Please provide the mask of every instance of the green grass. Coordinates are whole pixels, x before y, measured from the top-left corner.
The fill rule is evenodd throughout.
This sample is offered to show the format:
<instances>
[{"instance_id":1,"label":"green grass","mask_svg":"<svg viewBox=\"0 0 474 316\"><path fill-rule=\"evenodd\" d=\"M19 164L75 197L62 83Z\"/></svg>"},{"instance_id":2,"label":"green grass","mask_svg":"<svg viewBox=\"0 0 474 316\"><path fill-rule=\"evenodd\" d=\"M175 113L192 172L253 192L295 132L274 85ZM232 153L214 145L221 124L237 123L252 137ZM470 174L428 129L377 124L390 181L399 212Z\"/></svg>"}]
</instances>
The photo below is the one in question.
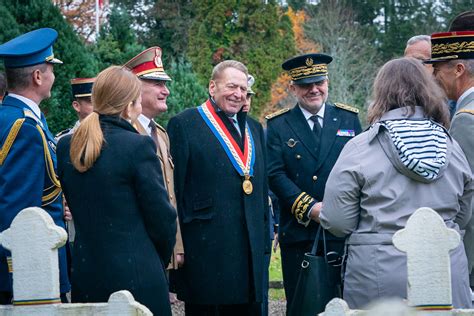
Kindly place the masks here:
<instances>
[{"instance_id":1,"label":"green grass","mask_svg":"<svg viewBox=\"0 0 474 316\"><path fill-rule=\"evenodd\" d=\"M269 280L272 281L283 281L282 274L280 250L279 247L276 252L272 252L271 261L270 259L269 276ZM269 299L272 300L285 300L285 296L284 289L276 289L270 288L269 291Z\"/></svg>"},{"instance_id":2,"label":"green grass","mask_svg":"<svg viewBox=\"0 0 474 316\"><path fill-rule=\"evenodd\" d=\"M270 281L281 281L283 280L282 275L281 260L280 249L278 248L276 252L272 252L271 261L270 259L269 276Z\"/></svg>"}]
</instances>

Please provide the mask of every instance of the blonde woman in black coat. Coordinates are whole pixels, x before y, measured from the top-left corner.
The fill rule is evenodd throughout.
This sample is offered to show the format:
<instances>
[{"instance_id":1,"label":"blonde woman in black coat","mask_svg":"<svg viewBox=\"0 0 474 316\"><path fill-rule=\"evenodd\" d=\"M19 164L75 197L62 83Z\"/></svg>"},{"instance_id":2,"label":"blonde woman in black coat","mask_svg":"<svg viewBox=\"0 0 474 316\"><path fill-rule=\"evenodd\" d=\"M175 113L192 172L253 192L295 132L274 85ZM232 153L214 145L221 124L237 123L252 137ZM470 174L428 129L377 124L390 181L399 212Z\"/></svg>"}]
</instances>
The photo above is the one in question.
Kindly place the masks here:
<instances>
[{"instance_id":1,"label":"blonde woman in black coat","mask_svg":"<svg viewBox=\"0 0 474 316\"><path fill-rule=\"evenodd\" d=\"M101 72L95 81L92 92L93 113L84 120L73 135L62 138L58 145L58 172L64 192L75 221L76 235L72 265L72 302L106 302L114 291L129 290L137 301L145 305L156 315L171 315L165 268L170 259L176 235L176 210L170 205L164 185L155 146L151 138L138 134L131 124L141 112L140 82L133 73L116 66L112 66Z\"/></svg>"}]
</instances>

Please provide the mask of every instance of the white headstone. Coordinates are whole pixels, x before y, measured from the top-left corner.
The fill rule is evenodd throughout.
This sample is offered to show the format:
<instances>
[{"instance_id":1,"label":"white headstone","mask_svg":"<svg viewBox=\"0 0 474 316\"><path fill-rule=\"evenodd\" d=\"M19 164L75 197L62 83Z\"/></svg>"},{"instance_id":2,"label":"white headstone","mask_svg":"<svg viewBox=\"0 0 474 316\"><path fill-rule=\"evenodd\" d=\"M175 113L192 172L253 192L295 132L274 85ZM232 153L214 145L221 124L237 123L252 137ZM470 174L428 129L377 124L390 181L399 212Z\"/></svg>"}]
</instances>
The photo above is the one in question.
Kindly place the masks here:
<instances>
[{"instance_id":1,"label":"white headstone","mask_svg":"<svg viewBox=\"0 0 474 316\"><path fill-rule=\"evenodd\" d=\"M130 316L151 316L152 314L147 307L135 301L132 294L125 290L113 293L107 303L61 304L60 302L51 304L38 304L55 298L59 299L59 274L57 249L66 243L67 235L65 230L55 225L50 215L40 208L32 207L23 210L16 216L9 228L0 234L0 244L11 251L13 266L13 294L15 303L21 303L16 305L0 305L0 316L43 316L60 315L77 316L82 315L107 316L117 315Z\"/></svg>"},{"instance_id":2,"label":"white headstone","mask_svg":"<svg viewBox=\"0 0 474 316\"><path fill-rule=\"evenodd\" d=\"M15 217L10 227L0 235L0 243L12 252L13 280L13 284L14 302L21 304L31 302L60 302L58 255L57 249L65 244L67 237L66 231L60 227L56 226L49 214L40 208L35 207L31 207L23 210Z\"/></svg>"},{"instance_id":3,"label":"white headstone","mask_svg":"<svg viewBox=\"0 0 474 316\"><path fill-rule=\"evenodd\" d=\"M398 299L383 299L376 302L372 303L368 306L368 310L365 314L365 316L414 316L418 314L417 310L406 305L402 300Z\"/></svg>"},{"instance_id":4,"label":"white headstone","mask_svg":"<svg viewBox=\"0 0 474 316\"><path fill-rule=\"evenodd\" d=\"M152 315L151 311L143 305L135 301L131 293L127 291L119 291L112 294L109 299L108 304L107 316L113 316L121 314L126 315L134 315L139 316Z\"/></svg>"},{"instance_id":5,"label":"white headstone","mask_svg":"<svg viewBox=\"0 0 474 316\"><path fill-rule=\"evenodd\" d=\"M319 315L330 316L345 316L349 315L350 311L350 310L347 303L343 300L339 298L334 298L326 305L324 313L323 313Z\"/></svg>"},{"instance_id":6,"label":"white headstone","mask_svg":"<svg viewBox=\"0 0 474 316\"><path fill-rule=\"evenodd\" d=\"M455 230L447 228L442 218L433 210L429 208L419 208L407 221L406 228L396 232L393 237L393 242L396 248L407 253L408 283L408 301L411 306L451 306L452 302L450 260L449 251L457 247L460 242L460 236Z\"/></svg>"}]
</instances>

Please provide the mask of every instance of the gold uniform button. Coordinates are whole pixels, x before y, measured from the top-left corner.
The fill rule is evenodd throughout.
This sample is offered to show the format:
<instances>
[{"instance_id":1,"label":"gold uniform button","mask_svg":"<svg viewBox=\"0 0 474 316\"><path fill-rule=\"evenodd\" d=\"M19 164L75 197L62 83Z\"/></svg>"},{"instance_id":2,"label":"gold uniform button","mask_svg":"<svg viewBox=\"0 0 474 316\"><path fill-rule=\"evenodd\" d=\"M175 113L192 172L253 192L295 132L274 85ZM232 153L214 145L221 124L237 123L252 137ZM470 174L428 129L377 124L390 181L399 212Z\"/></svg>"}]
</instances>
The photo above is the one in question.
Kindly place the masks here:
<instances>
[{"instance_id":1,"label":"gold uniform button","mask_svg":"<svg viewBox=\"0 0 474 316\"><path fill-rule=\"evenodd\" d=\"M299 154L295 156L297 160L298 159L301 159L301 154L300 156Z\"/></svg>"},{"instance_id":2,"label":"gold uniform button","mask_svg":"<svg viewBox=\"0 0 474 316\"><path fill-rule=\"evenodd\" d=\"M315 175L312 177L313 181L315 181L319 178Z\"/></svg>"}]
</instances>

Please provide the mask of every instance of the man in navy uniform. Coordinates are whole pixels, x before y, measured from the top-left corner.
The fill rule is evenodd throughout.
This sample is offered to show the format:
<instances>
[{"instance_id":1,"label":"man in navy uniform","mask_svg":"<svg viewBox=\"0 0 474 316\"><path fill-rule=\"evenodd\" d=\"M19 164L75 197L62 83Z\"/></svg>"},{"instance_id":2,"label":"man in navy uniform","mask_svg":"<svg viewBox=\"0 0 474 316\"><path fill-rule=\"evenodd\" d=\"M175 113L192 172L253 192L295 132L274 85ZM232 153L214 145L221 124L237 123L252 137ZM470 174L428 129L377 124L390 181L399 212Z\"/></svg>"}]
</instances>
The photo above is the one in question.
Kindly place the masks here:
<instances>
[{"instance_id":1,"label":"man in navy uniform","mask_svg":"<svg viewBox=\"0 0 474 316\"><path fill-rule=\"evenodd\" d=\"M314 241L318 225L312 218L312 211L321 207L327 178L345 144L362 130L357 114L359 110L343 104L327 102L328 94L328 74L327 67L333 57L323 54L307 54L292 58L284 62L282 66L289 74L292 80L288 89L296 96L298 103L291 109L283 109L266 117L268 121L267 138L268 167L270 188L278 198L280 206L280 223L279 238L282 260L283 279L288 309L292 301L304 253L309 252ZM342 256L343 242L326 233L326 239L330 239L331 250L336 251Z\"/></svg>"},{"instance_id":2,"label":"man in navy uniform","mask_svg":"<svg viewBox=\"0 0 474 316\"><path fill-rule=\"evenodd\" d=\"M22 209L33 206L42 208L50 214L56 225L64 228L61 189L56 173L56 165L55 142L39 106L42 100L49 98L54 80L53 64L62 64L60 60L54 58L52 46L57 37L57 32L49 28L43 28L22 35L0 46L0 58L4 59L5 70L7 81L7 94L0 107L0 231L7 229L15 217ZM0 304L10 304L12 299L12 269L10 252L0 246ZM68 278L65 248L59 248L60 286L61 297L49 297L45 299L49 304L67 300L65 294L71 289ZM13 303L17 305L34 303L32 302L15 302L13 297Z\"/></svg>"},{"instance_id":3,"label":"man in navy uniform","mask_svg":"<svg viewBox=\"0 0 474 316\"><path fill-rule=\"evenodd\" d=\"M95 78L75 78L70 81L73 99L72 100L72 106L77 115L78 119L73 127L67 129L60 132L55 136L58 141L63 136L71 134L77 129L83 119L84 120L91 112L92 114L93 108L91 98L92 92L92 88Z\"/></svg>"}]
</instances>

